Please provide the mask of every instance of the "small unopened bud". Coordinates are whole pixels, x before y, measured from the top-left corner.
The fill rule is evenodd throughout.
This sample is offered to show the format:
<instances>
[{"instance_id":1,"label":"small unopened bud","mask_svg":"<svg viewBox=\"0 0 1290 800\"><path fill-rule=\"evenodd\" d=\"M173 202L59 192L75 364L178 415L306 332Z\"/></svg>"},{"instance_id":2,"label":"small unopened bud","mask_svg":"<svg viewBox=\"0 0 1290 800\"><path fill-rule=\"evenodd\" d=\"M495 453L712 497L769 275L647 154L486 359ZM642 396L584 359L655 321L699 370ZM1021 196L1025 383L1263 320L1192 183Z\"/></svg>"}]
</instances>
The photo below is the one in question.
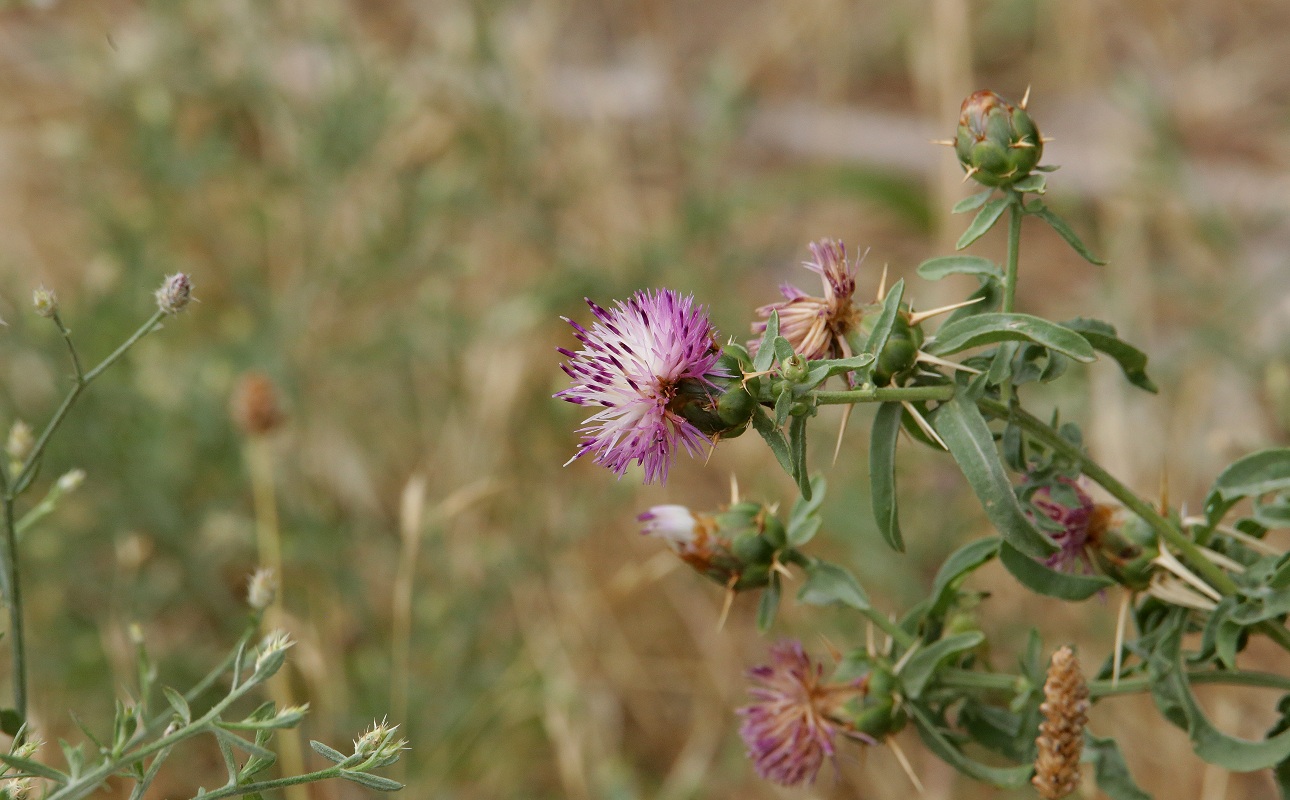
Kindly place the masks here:
<instances>
[{"instance_id":1,"label":"small unopened bud","mask_svg":"<svg viewBox=\"0 0 1290 800\"><path fill-rule=\"evenodd\" d=\"M277 713L273 719L273 723L274 727L281 727L285 728L294 727L306 716L309 710L309 703L304 704L288 706Z\"/></svg>"},{"instance_id":2,"label":"small unopened bud","mask_svg":"<svg viewBox=\"0 0 1290 800\"><path fill-rule=\"evenodd\" d=\"M285 660L286 651L294 644L286 633L280 630L275 630L262 641L255 661L254 674L261 679L265 679L276 673L281 667Z\"/></svg>"},{"instance_id":3,"label":"small unopened bud","mask_svg":"<svg viewBox=\"0 0 1290 800\"><path fill-rule=\"evenodd\" d=\"M255 436L268 434L281 425L285 418L279 399L278 392L273 382L267 375L257 372L247 372L239 380L230 399L230 412L236 424L246 435Z\"/></svg>"},{"instance_id":4,"label":"small unopened bud","mask_svg":"<svg viewBox=\"0 0 1290 800\"><path fill-rule=\"evenodd\" d=\"M35 441L32 430L28 424L21 420L16 420L11 427L6 444L6 452L12 461L20 465L24 462L31 451Z\"/></svg>"},{"instance_id":5,"label":"small unopened bud","mask_svg":"<svg viewBox=\"0 0 1290 800\"><path fill-rule=\"evenodd\" d=\"M1089 692L1073 649L1064 645L1053 654L1044 686L1045 701L1039 706L1044 718L1039 727L1040 734L1036 741L1038 749L1032 783L1044 800L1060 800L1073 792L1078 786L1080 775L1079 765L1089 704Z\"/></svg>"},{"instance_id":6,"label":"small unopened bud","mask_svg":"<svg viewBox=\"0 0 1290 800\"><path fill-rule=\"evenodd\" d=\"M5 778L0 785L0 791L4 796L13 800L24 800L31 795L32 791L35 787L35 778L28 776L29 777L9 778Z\"/></svg>"},{"instance_id":7,"label":"small unopened bud","mask_svg":"<svg viewBox=\"0 0 1290 800\"><path fill-rule=\"evenodd\" d=\"M84 470L78 468L69 471L60 476L56 484L59 491L63 493L69 493L79 488L84 481L86 474Z\"/></svg>"},{"instance_id":8,"label":"small unopened bud","mask_svg":"<svg viewBox=\"0 0 1290 800\"><path fill-rule=\"evenodd\" d=\"M406 740L394 738L398 725L389 725L385 719L378 723L374 722L371 728L362 734L360 738L354 741L354 755L364 759L374 758L379 760L383 760L397 757L398 753L406 748Z\"/></svg>"},{"instance_id":9,"label":"small unopened bud","mask_svg":"<svg viewBox=\"0 0 1290 800\"><path fill-rule=\"evenodd\" d=\"M183 273L177 273L166 277L161 287L156 291L155 296L158 308L166 314L171 315L176 314L185 308L191 300L191 283L189 277Z\"/></svg>"},{"instance_id":10,"label":"small unopened bud","mask_svg":"<svg viewBox=\"0 0 1290 800\"><path fill-rule=\"evenodd\" d=\"M42 286L33 291L33 305L37 315L47 318L51 318L59 311L57 297L53 291Z\"/></svg>"},{"instance_id":11,"label":"small unopened bud","mask_svg":"<svg viewBox=\"0 0 1290 800\"><path fill-rule=\"evenodd\" d=\"M276 596L278 585L276 574L272 568L263 567L256 570L251 576L248 582L247 601L251 608L257 611L262 611L272 604Z\"/></svg>"},{"instance_id":12,"label":"small unopened bud","mask_svg":"<svg viewBox=\"0 0 1290 800\"><path fill-rule=\"evenodd\" d=\"M1017 107L1010 105L994 92L982 90L972 94L963 101L955 142L956 154L967 175L982 185L991 187L1008 186L1028 175L1039 163L1043 150L1043 140L1035 124L1026 111L1024 101Z\"/></svg>"}]
</instances>

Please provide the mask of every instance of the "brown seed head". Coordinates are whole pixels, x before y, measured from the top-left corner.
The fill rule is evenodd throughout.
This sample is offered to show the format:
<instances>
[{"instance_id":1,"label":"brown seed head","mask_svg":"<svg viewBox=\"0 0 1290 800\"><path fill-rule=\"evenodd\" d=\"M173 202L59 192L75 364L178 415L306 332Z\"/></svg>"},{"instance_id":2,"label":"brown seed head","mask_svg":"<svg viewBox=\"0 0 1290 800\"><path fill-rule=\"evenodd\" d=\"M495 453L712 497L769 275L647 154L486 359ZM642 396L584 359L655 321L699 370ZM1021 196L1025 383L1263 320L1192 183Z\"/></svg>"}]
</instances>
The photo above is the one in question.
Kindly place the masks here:
<instances>
[{"instance_id":1,"label":"brown seed head","mask_svg":"<svg viewBox=\"0 0 1290 800\"><path fill-rule=\"evenodd\" d=\"M261 436L269 433L281 425L285 419L274 382L266 375L258 372L247 372L240 378L234 390L230 403L230 411L235 422L244 433L251 436Z\"/></svg>"},{"instance_id":2,"label":"brown seed head","mask_svg":"<svg viewBox=\"0 0 1290 800\"><path fill-rule=\"evenodd\" d=\"M1044 718L1039 727L1040 733L1037 739L1038 752L1032 784L1044 800L1060 800L1074 791L1078 785L1080 776L1079 765L1087 716L1089 692L1073 649L1067 645L1054 652L1044 686L1045 702L1039 706Z\"/></svg>"}]
</instances>

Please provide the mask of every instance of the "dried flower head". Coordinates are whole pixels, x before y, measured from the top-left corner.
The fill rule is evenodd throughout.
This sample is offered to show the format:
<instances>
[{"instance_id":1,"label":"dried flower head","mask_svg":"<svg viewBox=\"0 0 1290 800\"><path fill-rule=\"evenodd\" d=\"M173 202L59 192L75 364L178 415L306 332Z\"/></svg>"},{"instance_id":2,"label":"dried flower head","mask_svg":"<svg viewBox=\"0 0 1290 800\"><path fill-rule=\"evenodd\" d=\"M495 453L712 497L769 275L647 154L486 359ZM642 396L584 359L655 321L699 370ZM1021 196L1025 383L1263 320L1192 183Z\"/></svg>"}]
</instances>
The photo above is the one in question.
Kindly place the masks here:
<instances>
[{"instance_id":1,"label":"dried flower head","mask_svg":"<svg viewBox=\"0 0 1290 800\"><path fill-rule=\"evenodd\" d=\"M185 273L178 273L166 277L161 286L155 293L155 298L159 309L167 315L174 315L184 309L190 302L192 288L190 279Z\"/></svg>"},{"instance_id":2,"label":"dried flower head","mask_svg":"<svg viewBox=\"0 0 1290 800\"><path fill-rule=\"evenodd\" d=\"M1039 727L1040 733L1036 741L1038 749L1032 783L1044 800L1058 800L1070 794L1078 785L1080 774L1079 765L1087 716L1089 692L1073 649L1064 645L1053 654L1044 687L1045 702L1039 707L1044 718Z\"/></svg>"},{"instance_id":3,"label":"dried flower head","mask_svg":"<svg viewBox=\"0 0 1290 800\"><path fill-rule=\"evenodd\" d=\"M680 413L680 403L689 401L682 393L683 383L705 390L718 390L710 378L723 377L714 369L721 352L705 308L694 303L693 298L665 290L639 292L608 310L587 299L596 321L590 330L566 318L583 347L579 352L558 348L568 361L561 365L574 384L554 396L572 403L601 409L584 421L583 441L571 461L588 453L621 478L633 461L644 467L646 482L665 482L671 460L680 447L694 454L711 440Z\"/></svg>"},{"instance_id":4,"label":"dried flower head","mask_svg":"<svg viewBox=\"0 0 1290 800\"><path fill-rule=\"evenodd\" d=\"M43 286L42 286L33 291L33 308L40 317L51 318L58 313L59 308L57 298L53 291Z\"/></svg>"},{"instance_id":5,"label":"dried flower head","mask_svg":"<svg viewBox=\"0 0 1290 800\"><path fill-rule=\"evenodd\" d=\"M244 434L251 436L266 435L280 426L286 420L275 384L269 376L260 372L247 372L240 377L230 399L230 413L235 422Z\"/></svg>"},{"instance_id":6,"label":"dried flower head","mask_svg":"<svg viewBox=\"0 0 1290 800\"><path fill-rule=\"evenodd\" d=\"M1047 532L1060 549L1045 560L1046 565L1057 570L1067 572L1092 572L1092 560L1088 549L1095 545L1098 532L1104 528L1109 517L1110 507L1096 505L1092 498L1075 480L1060 477L1058 482L1068 488L1075 500L1074 504L1069 504L1054 496L1052 489L1046 486L1035 492L1030 499L1031 507L1061 528Z\"/></svg>"},{"instance_id":7,"label":"dried flower head","mask_svg":"<svg viewBox=\"0 0 1290 800\"><path fill-rule=\"evenodd\" d=\"M855 274L857 265L848 264L844 244L836 240L825 239L808 245L814 260L803 262L803 266L822 277L823 297L810 296L790 284L781 285L780 290L785 300L758 308L757 313L762 320L752 324L753 333L764 333L770 315L778 311L780 332L791 344L795 352L810 360L849 357L854 354L847 336L859 326L862 314L852 300L856 287ZM755 352L760 342L754 339L749 346Z\"/></svg>"},{"instance_id":8,"label":"dried flower head","mask_svg":"<svg viewBox=\"0 0 1290 800\"><path fill-rule=\"evenodd\" d=\"M745 718L740 731L756 771L761 777L786 786L813 782L825 758L835 755L834 738L840 734L870 744L875 743L872 738L852 730L840 713L844 704L863 693L857 684L830 684L822 681L823 667L809 658L798 641L786 640L773 645L770 651L770 664L752 668L747 675L757 684L749 690L755 702L737 712Z\"/></svg>"}]
</instances>

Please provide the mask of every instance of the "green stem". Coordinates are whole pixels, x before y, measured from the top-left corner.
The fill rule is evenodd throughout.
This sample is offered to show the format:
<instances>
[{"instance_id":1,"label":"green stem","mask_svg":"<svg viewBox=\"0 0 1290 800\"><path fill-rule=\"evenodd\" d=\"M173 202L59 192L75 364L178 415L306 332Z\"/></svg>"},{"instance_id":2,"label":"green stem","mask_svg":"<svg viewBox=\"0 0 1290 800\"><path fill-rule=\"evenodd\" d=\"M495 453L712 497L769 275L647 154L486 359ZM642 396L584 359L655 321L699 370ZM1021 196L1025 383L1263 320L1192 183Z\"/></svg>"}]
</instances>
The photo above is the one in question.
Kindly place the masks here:
<instances>
[{"instance_id":1,"label":"green stem","mask_svg":"<svg viewBox=\"0 0 1290 800\"><path fill-rule=\"evenodd\" d=\"M9 628L8 635L12 657L14 710L24 724L27 718L27 675L25 655L25 639L23 619L21 589L18 566L18 553L14 501L13 497L5 497L3 502L5 532L3 550L4 562L0 567L3 571L3 591L9 614Z\"/></svg>"},{"instance_id":2,"label":"green stem","mask_svg":"<svg viewBox=\"0 0 1290 800\"><path fill-rule=\"evenodd\" d=\"M1018 692L1028 687L1028 681L1024 676L1002 673L986 673L948 667L940 672L937 679L939 684L948 688L973 689L991 691ZM1233 670L1188 671L1187 679L1190 684L1217 684L1269 688L1290 691L1290 677L1269 673ZM1130 678L1121 678L1117 683L1110 680L1095 680L1088 683L1091 698L1096 699L1141 692L1149 689L1153 679L1149 676L1137 676Z\"/></svg>"},{"instance_id":3,"label":"green stem","mask_svg":"<svg viewBox=\"0 0 1290 800\"><path fill-rule=\"evenodd\" d=\"M898 402L903 401L916 402L933 400L942 401L952 399L957 389L952 385L903 387L879 387L871 386L841 391L813 391L813 396L820 405L851 404L870 402Z\"/></svg>"},{"instance_id":4,"label":"green stem","mask_svg":"<svg viewBox=\"0 0 1290 800\"><path fill-rule=\"evenodd\" d=\"M340 776L343 768L337 764L333 766L307 774L252 783L229 786L201 795L204 800L218 800L218 798L233 797L324 780Z\"/></svg>"},{"instance_id":5,"label":"green stem","mask_svg":"<svg viewBox=\"0 0 1290 800\"><path fill-rule=\"evenodd\" d=\"M57 312L54 312L52 318L63 338L69 351L75 374L78 383L84 381L84 373L78 355L71 337L71 331L65 326Z\"/></svg>"},{"instance_id":6,"label":"green stem","mask_svg":"<svg viewBox=\"0 0 1290 800\"><path fill-rule=\"evenodd\" d=\"M1023 216L1020 196L1009 189L1009 213L1008 246L1004 282L1004 295L1002 303L1002 312L1006 314L1014 311L1019 268L1019 257L1022 221ZM1010 379L1001 385L1001 397L1004 405L1013 405L1014 388Z\"/></svg>"}]
</instances>

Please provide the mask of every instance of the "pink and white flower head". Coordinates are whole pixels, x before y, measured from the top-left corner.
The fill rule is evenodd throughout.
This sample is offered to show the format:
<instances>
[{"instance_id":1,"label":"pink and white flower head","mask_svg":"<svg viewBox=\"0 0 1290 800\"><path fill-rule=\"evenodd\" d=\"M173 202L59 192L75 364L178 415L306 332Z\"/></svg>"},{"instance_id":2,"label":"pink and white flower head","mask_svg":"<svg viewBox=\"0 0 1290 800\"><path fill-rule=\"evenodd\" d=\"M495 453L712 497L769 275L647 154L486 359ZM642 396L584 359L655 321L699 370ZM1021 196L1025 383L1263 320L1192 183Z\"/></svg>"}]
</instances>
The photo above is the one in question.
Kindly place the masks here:
<instances>
[{"instance_id":1,"label":"pink and white flower head","mask_svg":"<svg viewBox=\"0 0 1290 800\"><path fill-rule=\"evenodd\" d=\"M834 736L843 735L872 745L876 740L852 729L839 715L843 705L864 692L857 684L831 684L823 681L823 666L813 662L797 640L784 640L770 647L770 663L749 670L748 675L756 684L749 691L755 702L737 711L744 719L740 731L755 769L762 778L787 786L813 782L826 757L834 756Z\"/></svg>"},{"instance_id":2,"label":"pink and white flower head","mask_svg":"<svg viewBox=\"0 0 1290 800\"><path fill-rule=\"evenodd\" d=\"M696 455L710 440L680 413L682 383L718 392L711 377L724 377L714 370L721 352L705 308L694 303L692 298L665 289L641 292L607 310L587 299L596 321L589 330L567 318L583 348L577 352L559 348L568 361L561 366L574 384L554 396L572 403L600 408L579 429L584 439L571 461L586 454L621 477L633 461L644 468L646 482L666 482L669 466L678 448Z\"/></svg>"},{"instance_id":3,"label":"pink and white flower head","mask_svg":"<svg viewBox=\"0 0 1290 800\"><path fill-rule=\"evenodd\" d=\"M780 334L790 342L795 352L810 360L830 358L845 358L854 355L847 336L860 325L861 313L852 300L856 287L855 275L858 264L848 264L845 245L838 240L824 239L808 245L814 260L803 262L803 266L822 277L823 297L810 296L788 283L781 284L780 291L785 300L758 308L757 313L762 320L752 324L753 333L764 333L770 315L778 311ZM759 343L755 339L749 345L755 353Z\"/></svg>"}]
</instances>

